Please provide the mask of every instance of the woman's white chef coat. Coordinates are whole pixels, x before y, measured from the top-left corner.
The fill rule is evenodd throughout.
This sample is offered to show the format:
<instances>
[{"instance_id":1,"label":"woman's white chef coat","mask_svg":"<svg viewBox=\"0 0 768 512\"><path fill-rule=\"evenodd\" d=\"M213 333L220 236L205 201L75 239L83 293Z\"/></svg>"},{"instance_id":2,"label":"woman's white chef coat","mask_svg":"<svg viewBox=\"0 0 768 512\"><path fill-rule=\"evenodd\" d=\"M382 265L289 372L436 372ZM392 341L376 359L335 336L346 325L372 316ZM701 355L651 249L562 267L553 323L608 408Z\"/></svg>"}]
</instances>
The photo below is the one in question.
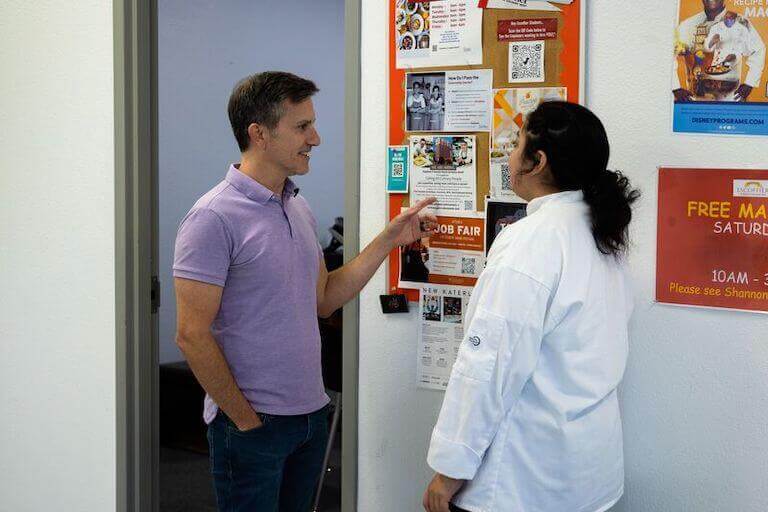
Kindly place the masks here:
<instances>
[{"instance_id":1,"label":"woman's white chef coat","mask_svg":"<svg viewBox=\"0 0 768 512\"><path fill-rule=\"evenodd\" d=\"M622 496L624 475L621 421L616 389L623 377L628 349L628 322L632 307L628 281L619 259L599 253L591 232L589 209L580 191L569 191L537 198L528 205L528 217L504 229L496 239L468 307L465 334L431 439L427 463L437 472L453 478L469 480L453 501L458 506L473 512L597 512L609 509Z\"/></svg>"}]
</instances>

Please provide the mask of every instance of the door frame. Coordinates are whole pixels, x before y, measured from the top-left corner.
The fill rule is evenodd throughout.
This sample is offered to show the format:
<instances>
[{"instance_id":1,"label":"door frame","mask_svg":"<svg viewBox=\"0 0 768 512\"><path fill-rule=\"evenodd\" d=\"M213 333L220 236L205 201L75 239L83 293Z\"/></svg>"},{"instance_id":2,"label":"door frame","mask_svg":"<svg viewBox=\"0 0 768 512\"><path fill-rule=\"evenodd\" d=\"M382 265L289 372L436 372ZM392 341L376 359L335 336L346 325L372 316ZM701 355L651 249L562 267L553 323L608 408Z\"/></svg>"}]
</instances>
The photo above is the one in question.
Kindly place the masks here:
<instances>
[{"instance_id":1,"label":"door frame","mask_svg":"<svg viewBox=\"0 0 768 512\"><path fill-rule=\"evenodd\" d=\"M159 511L158 319L153 307L153 277L158 275L157 251L158 217L157 0L113 0L114 61L115 221L116 407L116 512L155 512ZM345 151L344 258L347 263L359 253L360 80L361 0L345 0ZM358 413L358 367L359 307L357 298L345 306L343 331L342 512L357 511Z\"/></svg>"}]
</instances>

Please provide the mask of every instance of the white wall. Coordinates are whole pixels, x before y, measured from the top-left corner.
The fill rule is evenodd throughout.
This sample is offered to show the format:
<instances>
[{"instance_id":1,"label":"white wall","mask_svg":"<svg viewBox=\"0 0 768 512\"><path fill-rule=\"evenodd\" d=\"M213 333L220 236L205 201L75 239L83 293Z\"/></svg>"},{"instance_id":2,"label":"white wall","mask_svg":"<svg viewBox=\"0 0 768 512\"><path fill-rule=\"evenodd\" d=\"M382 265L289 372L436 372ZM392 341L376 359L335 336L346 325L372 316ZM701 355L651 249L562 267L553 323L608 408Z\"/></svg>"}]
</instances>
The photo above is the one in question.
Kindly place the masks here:
<instances>
[{"instance_id":1,"label":"white wall","mask_svg":"<svg viewBox=\"0 0 768 512\"><path fill-rule=\"evenodd\" d=\"M321 90L314 99L322 145L314 151L310 174L296 180L318 219L318 234L324 246L328 240L328 230L336 216L343 216L344 29L344 0L287 0L276 2L245 0L160 0L158 5L159 61L159 209L160 229L159 258L162 299L160 311L160 362L184 359L174 342L175 322L175 304L171 271L174 241L179 222L199 197L222 179L230 163L238 161L239 153L227 116L227 101L234 84L243 77L259 71L274 70L289 71L314 80Z\"/></svg>"},{"instance_id":2,"label":"white wall","mask_svg":"<svg viewBox=\"0 0 768 512\"><path fill-rule=\"evenodd\" d=\"M636 245L631 262L638 306L632 325L631 354L622 395L624 413L627 493L615 510L623 512L760 512L768 510L768 435L768 339L764 315L674 308L652 304L655 256L656 166L661 165L768 167L768 147L763 139L672 136L669 104L670 60L676 1L656 0L649 2L617 2L613 0L589 0L588 45L588 103L604 121L612 141L612 166L624 170L646 195L637 211L632 233ZM430 474L424 462L429 435L443 395L415 388L415 353L417 330L415 316L382 316L377 297L387 288L383 268L361 295L359 509L418 511L421 495ZM386 89L388 9L385 1L363 3L362 147L383 147L386 143ZM383 226L386 213L383 175L384 151L372 151L363 153L361 184L361 243L369 242Z\"/></svg>"},{"instance_id":3,"label":"white wall","mask_svg":"<svg viewBox=\"0 0 768 512\"><path fill-rule=\"evenodd\" d=\"M58 510L96 512L115 510L115 413L113 55L112 2L108 0L51 1L24 2L5 1L0 8L0 279L0 398L4 415L0 425L0 511L17 512Z\"/></svg>"}]
</instances>

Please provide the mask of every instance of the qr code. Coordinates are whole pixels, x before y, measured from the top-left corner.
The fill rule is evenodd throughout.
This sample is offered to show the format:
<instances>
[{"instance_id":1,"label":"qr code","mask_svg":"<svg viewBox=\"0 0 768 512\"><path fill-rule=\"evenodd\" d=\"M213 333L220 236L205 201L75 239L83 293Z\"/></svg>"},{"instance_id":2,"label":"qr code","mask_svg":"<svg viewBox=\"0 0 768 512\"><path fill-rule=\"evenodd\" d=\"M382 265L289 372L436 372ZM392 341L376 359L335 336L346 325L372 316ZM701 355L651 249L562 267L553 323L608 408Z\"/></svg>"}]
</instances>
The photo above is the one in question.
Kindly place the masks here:
<instances>
[{"instance_id":1,"label":"qr code","mask_svg":"<svg viewBox=\"0 0 768 512\"><path fill-rule=\"evenodd\" d=\"M512 190L511 176L509 167L509 163L501 163L501 190Z\"/></svg>"},{"instance_id":2,"label":"qr code","mask_svg":"<svg viewBox=\"0 0 768 512\"><path fill-rule=\"evenodd\" d=\"M476 258L470 258L462 257L461 262L461 273L464 275L475 275L476 271Z\"/></svg>"},{"instance_id":3,"label":"qr code","mask_svg":"<svg viewBox=\"0 0 768 512\"><path fill-rule=\"evenodd\" d=\"M544 41L525 41L509 43L509 83L544 82L545 80L544 55L545 47Z\"/></svg>"},{"instance_id":4,"label":"qr code","mask_svg":"<svg viewBox=\"0 0 768 512\"><path fill-rule=\"evenodd\" d=\"M464 210L470 210L474 209L474 206L472 201L470 200L465 200L464 203Z\"/></svg>"},{"instance_id":5,"label":"qr code","mask_svg":"<svg viewBox=\"0 0 768 512\"><path fill-rule=\"evenodd\" d=\"M403 170L404 168L402 163L394 163L392 169L392 177L397 178L401 178L405 175L404 174Z\"/></svg>"}]
</instances>

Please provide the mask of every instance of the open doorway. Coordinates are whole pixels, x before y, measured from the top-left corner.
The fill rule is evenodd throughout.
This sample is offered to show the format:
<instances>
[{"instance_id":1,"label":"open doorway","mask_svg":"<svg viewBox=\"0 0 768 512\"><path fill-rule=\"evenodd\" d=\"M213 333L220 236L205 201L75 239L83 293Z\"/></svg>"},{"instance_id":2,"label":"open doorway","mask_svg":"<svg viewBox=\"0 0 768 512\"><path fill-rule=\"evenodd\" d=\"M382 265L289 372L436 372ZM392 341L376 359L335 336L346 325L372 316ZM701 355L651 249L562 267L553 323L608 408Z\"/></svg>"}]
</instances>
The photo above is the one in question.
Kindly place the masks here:
<instances>
[{"instance_id":1,"label":"open doorway","mask_svg":"<svg viewBox=\"0 0 768 512\"><path fill-rule=\"evenodd\" d=\"M359 0L335 0L319 3L297 0L277 4L242 0L224 3L207 0L153 0L148 3L131 0L115 0L116 180L118 369L117 382L117 511L175 510L215 510L202 414L202 392L174 344L175 306L171 272L173 241L180 220L196 199L222 179L229 164L238 161L239 153L227 121L226 102L235 83L246 75L265 70L287 70L314 80L322 91L314 98L323 144L313 152L312 173L296 181L318 220L317 234L330 269L358 255L359 179ZM356 300L319 327L323 333L324 376L332 403L328 421L337 421L335 442L329 444L327 471L316 510L355 510L357 475L357 306Z\"/></svg>"},{"instance_id":2,"label":"open doorway","mask_svg":"<svg viewBox=\"0 0 768 512\"><path fill-rule=\"evenodd\" d=\"M205 427L202 417L204 393L175 343L176 313L172 271L174 247L178 226L195 201L222 180L230 164L239 162L239 153L225 109L232 87L241 79L253 73L267 70L288 71L313 80L321 90L313 99L322 143L313 153L310 173L294 180L311 207L318 223L317 235L330 271L343 263L344 172L344 51L344 0L317 2L294 0L279 2L188 0L157 0L158 190L158 267L162 300L158 311L159 387L159 497L161 512L207 512L216 510ZM342 366L342 312L338 312L328 320L320 320L324 381L332 403L328 419L333 431L328 448L328 461L314 510L321 512L341 511L341 442L344 436L340 427Z\"/></svg>"}]
</instances>

